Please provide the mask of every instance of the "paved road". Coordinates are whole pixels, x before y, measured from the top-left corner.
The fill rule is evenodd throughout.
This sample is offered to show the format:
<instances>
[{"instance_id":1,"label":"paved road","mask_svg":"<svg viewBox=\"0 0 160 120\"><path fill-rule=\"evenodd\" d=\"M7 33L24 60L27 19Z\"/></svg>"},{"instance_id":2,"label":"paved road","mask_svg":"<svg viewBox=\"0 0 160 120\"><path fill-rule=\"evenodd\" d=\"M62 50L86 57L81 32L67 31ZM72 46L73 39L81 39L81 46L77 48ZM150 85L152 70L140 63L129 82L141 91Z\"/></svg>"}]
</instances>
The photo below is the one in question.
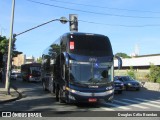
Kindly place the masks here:
<instances>
[{"instance_id":1,"label":"paved road","mask_svg":"<svg viewBox=\"0 0 160 120\"><path fill-rule=\"evenodd\" d=\"M19 100L10 103L4 104L0 106L1 111L47 111L45 112L54 111L66 111L65 115L66 113L67 115L67 111L81 111L85 113L85 112L92 111L160 111L160 92L153 91L149 91L145 89L141 89L140 91L125 91L121 94L115 94L115 99L113 103L107 103L104 101L99 102L99 103L94 105L88 104L73 104L69 105L56 102L55 96L53 94L43 91L42 86L40 83L32 83L22 82L21 80L11 81L13 85L17 86L19 91L22 92L23 98Z\"/></svg>"}]
</instances>

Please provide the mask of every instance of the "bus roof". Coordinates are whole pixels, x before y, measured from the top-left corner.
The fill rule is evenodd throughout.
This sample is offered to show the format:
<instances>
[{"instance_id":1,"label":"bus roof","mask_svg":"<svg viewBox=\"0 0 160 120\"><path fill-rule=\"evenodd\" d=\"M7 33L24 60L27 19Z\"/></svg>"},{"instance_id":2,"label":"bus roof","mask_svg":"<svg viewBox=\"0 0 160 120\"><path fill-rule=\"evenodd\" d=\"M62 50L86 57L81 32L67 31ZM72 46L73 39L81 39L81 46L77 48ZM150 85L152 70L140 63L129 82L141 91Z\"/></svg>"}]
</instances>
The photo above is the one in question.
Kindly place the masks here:
<instances>
[{"instance_id":1,"label":"bus roof","mask_svg":"<svg viewBox=\"0 0 160 120\"><path fill-rule=\"evenodd\" d=\"M69 33L65 33L61 36L68 36L72 35L81 36L82 35L93 36L106 37L107 37L107 36L100 34L90 33L76 32L67 32Z\"/></svg>"}]
</instances>

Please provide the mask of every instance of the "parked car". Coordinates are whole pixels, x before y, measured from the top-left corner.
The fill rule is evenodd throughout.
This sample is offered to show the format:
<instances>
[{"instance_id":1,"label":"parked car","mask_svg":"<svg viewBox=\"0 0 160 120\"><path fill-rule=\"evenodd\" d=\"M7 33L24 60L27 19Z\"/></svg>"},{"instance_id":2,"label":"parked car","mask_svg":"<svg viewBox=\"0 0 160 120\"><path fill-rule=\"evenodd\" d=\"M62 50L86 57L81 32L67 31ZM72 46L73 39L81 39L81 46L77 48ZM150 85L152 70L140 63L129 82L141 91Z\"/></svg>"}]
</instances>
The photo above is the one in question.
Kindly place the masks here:
<instances>
[{"instance_id":1,"label":"parked car","mask_svg":"<svg viewBox=\"0 0 160 120\"><path fill-rule=\"evenodd\" d=\"M116 77L119 81L123 82L124 85L126 90L133 89L138 91L139 89L140 91L141 84L140 83L129 76L116 76Z\"/></svg>"},{"instance_id":2,"label":"parked car","mask_svg":"<svg viewBox=\"0 0 160 120\"><path fill-rule=\"evenodd\" d=\"M16 80L17 78L21 78L21 73L18 73L15 72L11 73L10 79L11 78L12 80Z\"/></svg>"},{"instance_id":3,"label":"parked car","mask_svg":"<svg viewBox=\"0 0 160 120\"><path fill-rule=\"evenodd\" d=\"M122 82L115 77L114 78L114 82L115 92L119 93L117 94L122 94L123 89L124 91L124 86L123 82Z\"/></svg>"}]
</instances>

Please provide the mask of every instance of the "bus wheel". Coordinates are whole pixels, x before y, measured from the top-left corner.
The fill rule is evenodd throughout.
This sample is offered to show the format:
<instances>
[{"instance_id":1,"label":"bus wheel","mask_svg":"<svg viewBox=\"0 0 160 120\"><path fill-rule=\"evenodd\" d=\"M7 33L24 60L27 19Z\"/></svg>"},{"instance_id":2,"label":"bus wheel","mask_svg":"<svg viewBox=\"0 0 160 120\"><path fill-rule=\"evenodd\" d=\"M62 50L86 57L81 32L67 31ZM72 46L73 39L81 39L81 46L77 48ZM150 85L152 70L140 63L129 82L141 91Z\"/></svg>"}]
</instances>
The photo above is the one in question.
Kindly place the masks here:
<instances>
[{"instance_id":1,"label":"bus wheel","mask_svg":"<svg viewBox=\"0 0 160 120\"><path fill-rule=\"evenodd\" d=\"M57 87L55 90L56 97L56 101L59 101L59 89Z\"/></svg>"},{"instance_id":2,"label":"bus wheel","mask_svg":"<svg viewBox=\"0 0 160 120\"><path fill-rule=\"evenodd\" d=\"M64 103L64 101L62 99L62 89L59 89L59 101L60 103Z\"/></svg>"},{"instance_id":3,"label":"bus wheel","mask_svg":"<svg viewBox=\"0 0 160 120\"><path fill-rule=\"evenodd\" d=\"M52 91L55 95L55 84L53 84L53 91Z\"/></svg>"},{"instance_id":4,"label":"bus wheel","mask_svg":"<svg viewBox=\"0 0 160 120\"><path fill-rule=\"evenodd\" d=\"M42 82L43 90L46 91L47 91L45 84L45 82Z\"/></svg>"},{"instance_id":5,"label":"bus wheel","mask_svg":"<svg viewBox=\"0 0 160 120\"><path fill-rule=\"evenodd\" d=\"M26 81L23 77L22 79L24 83Z\"/></svg>"}]
</instances>

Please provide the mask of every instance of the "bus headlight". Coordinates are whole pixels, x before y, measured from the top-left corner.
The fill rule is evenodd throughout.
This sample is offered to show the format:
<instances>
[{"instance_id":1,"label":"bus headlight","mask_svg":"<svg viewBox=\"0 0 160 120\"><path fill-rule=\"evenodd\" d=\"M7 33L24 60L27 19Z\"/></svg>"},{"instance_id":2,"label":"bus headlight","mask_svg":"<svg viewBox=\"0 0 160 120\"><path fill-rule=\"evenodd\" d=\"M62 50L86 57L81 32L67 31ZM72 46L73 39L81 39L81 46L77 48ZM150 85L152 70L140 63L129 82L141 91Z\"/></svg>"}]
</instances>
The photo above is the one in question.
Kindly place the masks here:
<instances>
[{"instance_id":1,"label":"bus headlight","mask_svg":"<svg viewBox=\"0 0 160 120\"><path fill-rule=\"evenodd\" d=\"M73 89L68 88L70 87L66 87L66 90L72 93L74 93L79 92Z\"/></svg>"},{"instance_id":2,"label":"bus headlight","mask_svg":"<svg viewBox=\"0 0 160 120\"><path fill-rule=\"evenodd\" d=\"M105 91L108 92L110 94L112 94L114 91L114 89L110 89L112 90Z\"/></svg>"},{"instance_id":3,"label":"bus headlight","mask_svg":"<svg viewBox=\"0 0 160 120\"><path fill-rule=\"evenodd\" d=\"M113 86L108 86L110 87L106 87L106 90L110 90L113 89Z\"/></svg>"},{"instance_id":4,"label":"bus headlight","mask_svg":"<svg viewBox=\"0 0 160 120\"><path fill-rule=\"evenodd\" d=\"M128 86L132 86L132 84L130 83L128 83Z\"/></svg>"}]
</instances>

